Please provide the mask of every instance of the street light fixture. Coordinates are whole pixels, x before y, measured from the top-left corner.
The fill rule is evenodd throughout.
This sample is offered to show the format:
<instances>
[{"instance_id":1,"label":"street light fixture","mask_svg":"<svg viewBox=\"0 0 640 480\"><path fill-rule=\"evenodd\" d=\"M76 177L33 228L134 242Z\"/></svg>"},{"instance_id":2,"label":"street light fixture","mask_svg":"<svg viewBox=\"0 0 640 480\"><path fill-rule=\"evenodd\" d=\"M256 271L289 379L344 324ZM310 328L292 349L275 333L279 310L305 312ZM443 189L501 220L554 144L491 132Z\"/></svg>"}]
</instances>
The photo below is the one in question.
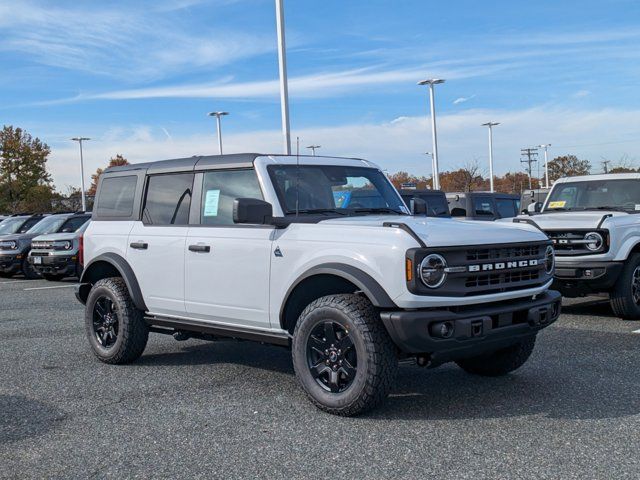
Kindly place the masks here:
<instances>
[{"instance_id":1,"label":"street light fixture","mask_svg":"<svg viewBox=\"0 0 640 480\"><path fill-rule=\"evenodd\" d=\"M86 211L85 188L84 175L83 154L83 150L82 145L83 141L87 141L91 139L87 137L74 137L69 140L75 141L79 143L80 156L81 174L81 193L82 211Z\"/></svg>"},{"instance_id":2,"label":"street light fixture","mask_svg":"<svg viewBox=\"0 0 640 480\"><path fill-rule=\"evenodd\" d=\"M494 190L494 186L493 163L493 152L492 131L492 127L501 124L498 122L488 122L483 124L480 126L484 126L488 127L489 137L489 164L490 186L490 190L493 194Z\"/></svg>"},{"instance_id":3,"label":"street light fixture","mask_svg":"<svg viewBox=\"0 0 640 480\"><path fill-rule=\"evenodd\" d=\"M316 149L318 149L322 147L319 145L311 145L306 147L307 149L311 149L312 151L312 155L315 156L316 156Z\"/></svg>"},{"instance_id":4,"label":"street light fixture","mask_svg":"<svg viewBox=\"0 0 640 480\"><path fill-rule=\"evenodd\" d=\"M549 180L548 159L548 147L552 146L550 144L542 144L537 146L540 148L544 148L545 171L545 188L549 188Z\"/></svg>"},{"instance_id":5,"label":"street light fixture","mask_svg":"<svg viewBox=\"0 0 640 480\"><path fill-rule=\"evenodd\" d=\"M432 160L433 182L433 186L436 190L440 188L439 179L438 153L437 144L435 101L434 94L434 85L444 83L445 79L428 79L418 82L418 85L429 85L430 108L431 118L433 151Z\"/></svg>"},{"instance_id":6,"label":"street light fixture","mask_svg":"<svg viewBox=\"0 0 640 480\"><path fill-rule=\"evenodd\" d=\"M288 92L287 70L286 59L285 29L284 20L284 11L283 0L275 0L277 34L278 44L279 74L280 86L282 126L284 141L284 149L286 155L291 155L290 122L289 117Z\"/></svg>"},{"instance_id":7,"label":"street light fixture","mask_svg":"<svg viewBox=\"0 0 640 480\"><path fill-rule=\"evenodd\" d=\"M229 115L229 112L219 111L217 112L212 112L208 113L208 116L215 116L217 121L217 134L218 138L219 154L222 155L223 153L222 143L221 122L221 117L224 116Z\"/></svg>"}]
</instances>

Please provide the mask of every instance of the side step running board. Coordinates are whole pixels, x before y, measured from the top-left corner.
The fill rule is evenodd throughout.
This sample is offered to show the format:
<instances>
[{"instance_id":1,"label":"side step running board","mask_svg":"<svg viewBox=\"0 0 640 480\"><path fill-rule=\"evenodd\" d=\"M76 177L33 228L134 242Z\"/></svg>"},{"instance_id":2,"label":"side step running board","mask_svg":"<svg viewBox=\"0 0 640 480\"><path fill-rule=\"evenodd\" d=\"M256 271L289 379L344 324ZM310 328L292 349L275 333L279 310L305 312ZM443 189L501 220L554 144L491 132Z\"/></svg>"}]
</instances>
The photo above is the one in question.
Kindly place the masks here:
<instances>
[{"instance_id":1,"label":"side step running board","mask_svg":"<svg viewBox=\"0 0 640 480\"><path fill-rule=\"evenodd\" d=\"M262 331L224 325L220 325L188 319L178 319L156 316L145 316L145 320L148 325L152 327L161 327L174 329L177 331L184 331L243 340L247 340L288 347L291 347L291 339L289 335L285 333Z\"/></svg>"}]
</instances>

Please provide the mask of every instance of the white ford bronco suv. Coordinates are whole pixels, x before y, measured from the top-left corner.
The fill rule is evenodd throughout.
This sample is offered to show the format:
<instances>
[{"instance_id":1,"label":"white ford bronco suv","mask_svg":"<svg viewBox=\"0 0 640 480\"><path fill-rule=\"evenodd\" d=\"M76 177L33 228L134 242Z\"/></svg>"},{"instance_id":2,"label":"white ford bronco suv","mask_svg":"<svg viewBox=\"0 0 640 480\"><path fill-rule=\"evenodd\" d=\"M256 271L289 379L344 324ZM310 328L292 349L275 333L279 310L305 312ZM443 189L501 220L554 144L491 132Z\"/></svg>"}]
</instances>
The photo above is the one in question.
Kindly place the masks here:
<instances>
[{"instance_id":1,"label":"white ford bronco suv","mask_svg":"<svg viewBox=\"0 0 640 480\"><path fill-rule=\"evenodd\" d=\"M531 354L538 331L555 321L560 313L560 294L549 290L554 270L554 252L548 237L530 225L504 225L412 216L396 190L376 165L359 159L246 154L186 158L111 168L100 177L92 220L84 236L85 266L76 295L86 306L85 324L88 340L96 356L105 363L119 364L133 361L143 353L150 332L169 334L179 340L232 338L291 347L295 373L308 397L321 409L338 415L354 415L378 405L387 396L400 359L415 359L420 366L436 366L453 360L469 373L491 376L502 375L519 368Z\"/></svg>"},{"instance_id":2,"label":"white ford bronco suv","mask_svg":"<svg viewBox=\"0 0 640 480\"><path fill-rule=\"evenodd\" d=\"M535 224L551 238L555 247L557 264L554 287L567 297L575 297L598 293L608 293L613 311L618 316L625 319L640 319L640 174L629 173L582 176L563 178L556 181L543 206L541 213L528 217L518 217L515 221Z\"/></svg>"}]
</instances>

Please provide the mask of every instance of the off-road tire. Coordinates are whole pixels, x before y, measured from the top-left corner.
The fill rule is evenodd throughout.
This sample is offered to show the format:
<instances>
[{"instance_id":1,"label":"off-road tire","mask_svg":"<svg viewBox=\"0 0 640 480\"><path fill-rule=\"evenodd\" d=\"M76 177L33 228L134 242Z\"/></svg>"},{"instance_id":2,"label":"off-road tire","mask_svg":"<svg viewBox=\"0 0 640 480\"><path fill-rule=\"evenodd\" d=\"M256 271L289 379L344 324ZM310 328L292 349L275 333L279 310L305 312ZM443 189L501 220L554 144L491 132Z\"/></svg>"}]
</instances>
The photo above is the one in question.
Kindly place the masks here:
<instances>
[{"instance_id":1,"label":"off-road tire","mask_svg":"<svg viewBox=\"0 0 640 480\"><path fill-rule=\"evenodd\" d=\"M323 411L340 416L354 416L374 408L383 402L389 393L396 375L398 363L395 347L380 320L378 313L368 299L354 294L339 294L322 297L309 304L300 315L293 334L292 357L296 375L303 389L313 404ZM353 381L344 391L334 392L325 390L311 374L307 350L307 342L313 330L328 319L347 331L357 355L357 366Z\"/></svg>"},{"instance_id":2,"label":"off-road tire","mask_svg":"<svg viewBox=\"0 0 640 480\"><path fill-rule=\"evenodd\" d=\"M628 257L624 264L622 271L613 288L610 294L610 304L613 311L616 316L627 320L636 320L640 319L640 305L634 300L633 289L633 281L634 273L640 266L640 254L634 253Z\"/></svg>"},{"instance_id":3,"label":"off-road tire","mask_svg":"<svg viewBox=\"0 0 640 480\"><path fill-rule=\"evenodd\" d=\"M58 274L42 274L42 276L45 280L50 281L60 281L63 277L64 279L64 275Z\"/></svg>"},{"instance_id":4,"label":"off-road tire","mask_svg":"<svg viewBox=\"0 0 640 480\"><path fill-rule=\"evenodd\" d=\"M528 359L533 351L535 345L536 335L509 347L486 354L475 357L459 360L456 363L464 370L468 373L483 376L495 377L505 375L521 367Z\"/></svg>"},{"instance_id":5,"label":"off-road tire","mask_svg":"<svg viewBox=\"0 0 640 480\"><path fill-rule=\"evenodd\" d=\"M143 312L136 308L123 279L119 277L100 279L92 288L86 301L85 318L85 331L93 352L100 361L110 364L126 364L134 361L142 355L148 340L149 330L143 318ZM113 304L114 310L117 315L118 329L115 343L109 348L104 348L97 339L94 327L94 310L96 302L103 297L110 299Z\"/></svg>"},{"instance_id":6,"label":"off-road tire","mask_svg":"<svg viewBox=\"0 0 640 480\"><path fill-rule=\"evenodd\" d=\"M33 280L42 278L38 271L29 263L28 259L25 254L25 257L22 262L21 270L23 275L26 279Z\"/></svg>"}]
</instances>

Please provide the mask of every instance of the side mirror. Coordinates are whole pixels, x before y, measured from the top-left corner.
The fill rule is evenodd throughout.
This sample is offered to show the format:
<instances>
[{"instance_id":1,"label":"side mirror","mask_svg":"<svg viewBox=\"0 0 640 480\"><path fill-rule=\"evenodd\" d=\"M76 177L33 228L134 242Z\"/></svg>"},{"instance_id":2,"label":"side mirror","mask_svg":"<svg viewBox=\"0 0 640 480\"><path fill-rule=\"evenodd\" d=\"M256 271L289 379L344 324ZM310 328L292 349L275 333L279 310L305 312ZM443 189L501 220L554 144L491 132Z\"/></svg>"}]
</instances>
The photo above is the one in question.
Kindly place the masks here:
<instances>
[{"instance_id":1,"label":"side mirror","mask_svg":"<svg viewBox=\"0 0 640 480\"><path fill-rule=\"evenodd\" d=\"M235 198L233 206L233 221L237 224L270 224L271 222L273 211L271 204L262 200L251 198Z\"/></svg>"},{"instance_id":2,"label":"side mirror","mask_svg":"<svg viewBox=\"0 0 640 480\"><path fill-rule=\"evenodd\" d=\"M543 203L541 202L536 202L534 205L534 212L539 213L542 211Z\"/></svg>"},{"instance_id":3,"label":"side mirror","mask_svg":"<svg viewBox=\"0 0 640 480\"><path fill-rule=\"evenodd\" d=\"M427 202L422 199L414 197L415 198L412 198L410 204L411 202L410 208L411 206L411 213L414 215L427 215Z\"/></svg>"}]
</instances>

